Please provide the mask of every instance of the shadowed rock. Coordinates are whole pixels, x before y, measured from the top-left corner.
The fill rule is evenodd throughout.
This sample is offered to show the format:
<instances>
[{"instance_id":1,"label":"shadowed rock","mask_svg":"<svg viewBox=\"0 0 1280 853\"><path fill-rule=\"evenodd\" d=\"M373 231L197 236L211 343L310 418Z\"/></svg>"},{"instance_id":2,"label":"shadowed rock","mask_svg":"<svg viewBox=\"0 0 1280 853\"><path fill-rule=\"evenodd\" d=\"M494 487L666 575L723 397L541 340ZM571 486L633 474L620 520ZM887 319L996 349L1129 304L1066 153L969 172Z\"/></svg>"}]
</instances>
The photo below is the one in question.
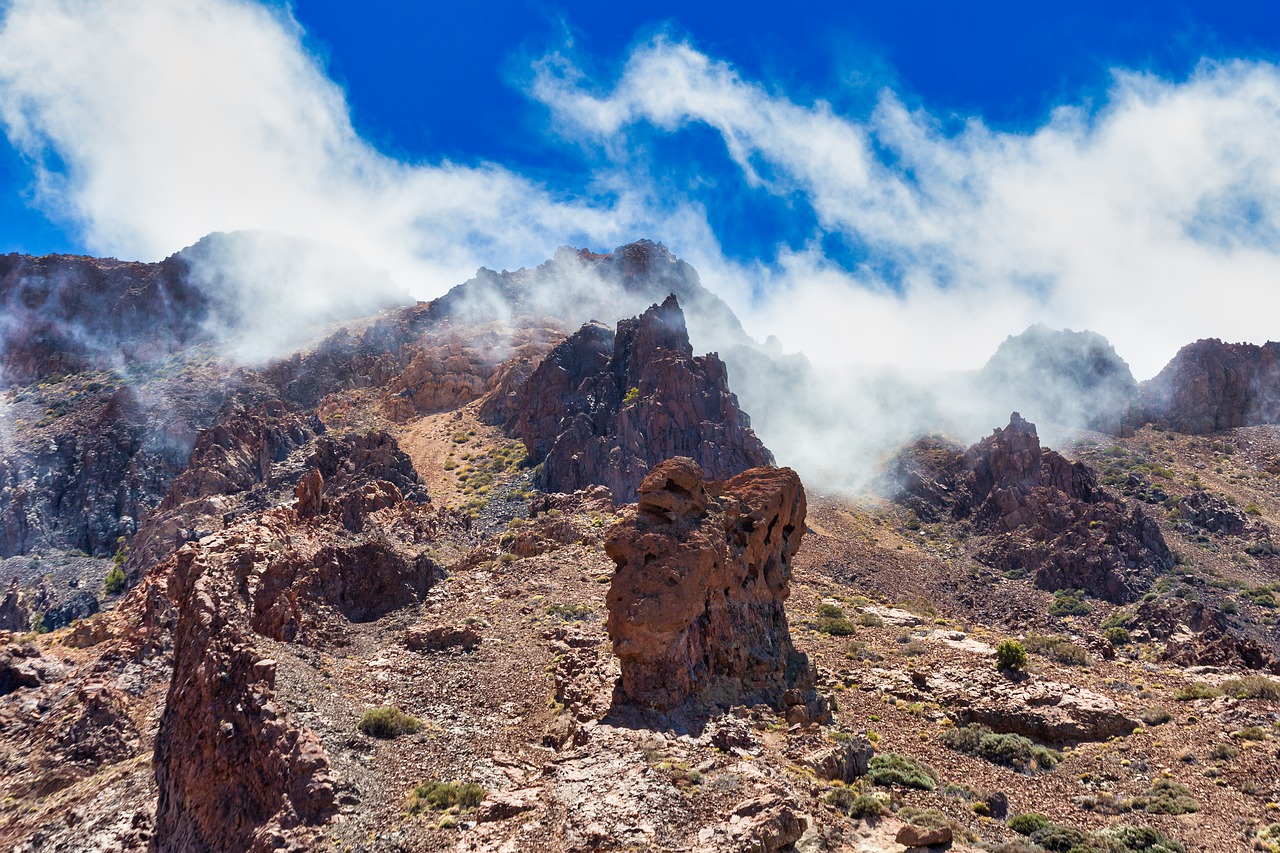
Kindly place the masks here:
<instances>
[{"instance_id":1,"label":"shadowed rock","mask_svg":"<svg viewBox=\"0 0 1280 853\"><path fill-rule=\"evenodd\" d=\"M589 323L553 350L518 387L499 388L494 398L503 401L502 412L509 413L503 428L523 441L533 462L542 464L539 485L548 491L569 492L593 485L606 485L620 502L630 501L650 466L674 456L689 456L718 479L774 461L756 435L728 387L727 370L716 354L694 357L679 302L672 296L634 319L621 321L616 332L600 323Z\"/></svg>"},{"instance_id":2,"label":"shadowed rock","mask_svg":"<svg viewBox=\"0 0 1280 853\"><path fill-rule=\"evenodd\" d=\"M725 482L709 482L695 461L679 457L657 465L639 486L639 505L609 531L604 548L618 567L607 596L608 632L620 661L623 693L633 702L667 711L687 701L721 704L763 701L780 708L791 705L800 723L824 713L813 693L809 660L792 645L783 604L790 591L791 561L803 537L806 504L803 488L794 470L756 467Z\"/></svg>"},{"instance_id":3,"label":"shadowed rock","mask_svg":"<svg viewBox=\"0 0 1280 853\"><path fill-rule=\"evenodd\" d=\"M900 488L898 499L927 521L940 518L971 519L978 530L990 536L979 550L978 558L1000 570L1033 573L1037 585L1047 590L1080 589L1117 603L1129 602L1150 588L1154 573L1172 568L1172 556L1157 525L1137 505L1131 509L1100 486L1092 469L1041 446L1034 426L1014 412L1009 425L961 453L935 440L924 440L898 458L895 472Z\"/></svg>"},{"instance_id":4,"label":"shadowed rock","mask_svg":"<svg viewBox=\"0 0 1280 853\"><path fill-rule=\"evenodd\" d=\"M1143 384L1141 399L1147 419L1184 433L1203 434L1239 427L1280 422L1280 343L1270 342L1260 346L1246 343L1227 344L1217 339L1203 339L1182 348L1168 365L1153 379Z\"/></svg>"}]
</instances>

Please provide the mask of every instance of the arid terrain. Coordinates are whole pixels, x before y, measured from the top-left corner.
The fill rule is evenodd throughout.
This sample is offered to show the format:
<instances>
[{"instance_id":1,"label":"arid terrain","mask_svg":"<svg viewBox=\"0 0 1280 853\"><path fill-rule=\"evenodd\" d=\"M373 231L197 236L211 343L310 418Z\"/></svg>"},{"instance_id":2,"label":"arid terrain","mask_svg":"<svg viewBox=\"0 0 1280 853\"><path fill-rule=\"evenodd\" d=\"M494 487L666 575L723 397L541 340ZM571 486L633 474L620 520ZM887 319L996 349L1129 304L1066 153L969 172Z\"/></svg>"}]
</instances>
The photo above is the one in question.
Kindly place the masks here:
<instances>
[{"instance_id":1,"label":"arid terrain","mask_svg":"<svg viewBox=\"0 0 1280 853\"><path fill-rule=\"evenodd\" d=\"M255 369L231 363L201 332L207 299L183 290L180 255L151 271L79 258L6 260L0 295L46 323L3 343L0 431L0 846L10 850L685 851L900 851L910 849L1138 853L1280 851L1280 427L1275 349L1198 341L1142 386L1112 361L1048 358L1071 388L1107 388L1069 442L1050 448L1016 412L975 445L931 434L882 459L877 490L857 495L803 487L805 472L779 468L733 392L735 362L693 351L686 323L728 326L725 307L661 246L643 240L606 255L563 252L542 268L482 275L442 298L354 321L293 356ZM549 312L541 296L570 263L608 284L622 310L581 327ZM91 346L74 333L81 314L144 315L160 286L172 311L140 330L100 322ZM1011 345L999 370L983 375L1016 405L1020 388L1008 360L1037 357ZM97 283L88 307L54 300L80 274ZM1036 353L1058 340L1041 328Z\"/></svg>"}]
</instances>

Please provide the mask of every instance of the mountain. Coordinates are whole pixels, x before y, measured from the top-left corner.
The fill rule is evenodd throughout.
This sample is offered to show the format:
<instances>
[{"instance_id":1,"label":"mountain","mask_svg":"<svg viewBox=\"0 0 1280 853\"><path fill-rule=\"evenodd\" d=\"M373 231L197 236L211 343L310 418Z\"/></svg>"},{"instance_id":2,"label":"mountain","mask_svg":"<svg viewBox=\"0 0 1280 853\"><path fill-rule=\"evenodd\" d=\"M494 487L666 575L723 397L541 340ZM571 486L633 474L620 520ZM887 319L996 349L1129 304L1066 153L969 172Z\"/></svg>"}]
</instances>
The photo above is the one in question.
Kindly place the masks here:
<instances>
[{"instance_id":1,"label":"mountain","mask_svg":"<svg viewBox=\"0 0 1280 853\"><path fill-rule=\"evenodd\" d=\"M1106 430L1046 444L1023 408L975 443L922 434L948 411L935 386L878 378L884 408L854 413L843 386L800 358L755 343L688 265L649 240L604 254L564 249L536 269L480 273L432 302L396 302L375 269L298 258L299 244L254 235L214 237L159 264L9 256L3 283L9 328L0 348L0 708L0 844L19 850L833 850L1175 851L1271 844L1280 643L1276 620L1280 575L1280 430L1237 380L1198 386L1208 364L1267 383L1267 347L1182 360L1160 376L1170 395L1153 425L1134 414L1129 370L1097 335L1034 329L1008 340L984 370L953 382L954 390L1049 409ZM286 328L245 309L270 269L370 283L370 296L305 309ZM815 480L866 450L862 431L913 439L879 462L883 497L814 486ZM1207 400L1245 414L1208 436L1183 415Z\"/></svg>"}]
</instances>

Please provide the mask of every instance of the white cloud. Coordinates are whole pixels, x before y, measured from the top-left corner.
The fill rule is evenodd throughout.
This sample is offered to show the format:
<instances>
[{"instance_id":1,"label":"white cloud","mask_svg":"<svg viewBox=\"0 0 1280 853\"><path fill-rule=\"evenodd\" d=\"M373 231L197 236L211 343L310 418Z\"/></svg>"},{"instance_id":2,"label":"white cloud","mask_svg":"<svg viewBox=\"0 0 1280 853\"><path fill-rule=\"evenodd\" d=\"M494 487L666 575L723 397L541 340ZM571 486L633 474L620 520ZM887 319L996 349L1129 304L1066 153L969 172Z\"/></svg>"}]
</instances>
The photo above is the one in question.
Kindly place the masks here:
<instances>
[{"instance_id":1,"label":"white cloud","mask_svg":"<svg viewBox=\"0 0 1280 853\"><path fill-rule=\"evenodd\" d=\"M390 272L401 285L421 295L434 295L472 274L479 262L537 262L566 240L625 241L632 225L625 201L611 210L554 199L543 187L499 166L400 162L381 154L354 132L344 95L302 45L300 28L287 12L244 0L12 0L0 28L0 112L12 141L37 164L43 203L78 224L91 251L141 259L160 258L216 230L259 229L308 238L343 248Z\"/></svg>"},{"instance_id":2,"label":"white cloud","mask_svg":"<svg viewBox=\"0 0 1280 853\"><path fill-rule=\"evenodd\" d=\"M612 89L592 92L565 61L545 62L531 90L554 110L562 128L613 144L641 121L671 132L696 121L717 129L748 182L770 192L802 194L825 232L845 235L903 271L891 288L872 270L841 271L815 251L787 252L763 271L772 284L757 309L791 345L828 359L924 366L979 366L1004 336L1034 322L1098 330L1111 339L1141 377L1154 374L1182 344L1204 335L1259 341L1275 336L1274 315L1280 299L1280 72L1266 62L1205 63L1184 83L1117 71L1107 100L1097 111L1064 105L1042 127L1023 133L993 131L975 117L958 133L946 134L931 114L910 111L889 91L870 117L839 116L826 104L798 105L684 44L660 38L636 50Z\"/></svg>"}]
</instances>

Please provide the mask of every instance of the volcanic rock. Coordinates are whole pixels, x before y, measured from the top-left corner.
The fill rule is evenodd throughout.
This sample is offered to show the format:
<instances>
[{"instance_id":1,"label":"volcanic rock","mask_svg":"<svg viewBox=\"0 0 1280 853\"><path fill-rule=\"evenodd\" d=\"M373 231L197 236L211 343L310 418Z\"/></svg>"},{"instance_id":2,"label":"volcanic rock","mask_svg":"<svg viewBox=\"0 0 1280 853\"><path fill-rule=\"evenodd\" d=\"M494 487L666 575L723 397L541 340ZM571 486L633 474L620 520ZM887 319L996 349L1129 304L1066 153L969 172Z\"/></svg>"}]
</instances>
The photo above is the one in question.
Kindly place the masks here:
<instances>
[{"instance_id":1,"label":"volcanic rock","mask_svg":"<svg viewBox=\"0 0 1280 853\"><path fill-rule=\"evenodd\" d=\"M908 823L903 825L897 833L895 839L896 843L910 847L928 847L952 843L953 832L950 827L925 827Z\"/></svg>"},{"instance_id":2,"label":"volcanic rock","mask_svg":"<svg viewBox=\"0 0 1280 853\"><path fill-rule=\"evenodd\" d=\"M752 467L772 464L772 456L755 435L728 386L726 369L716 354L693 357L683 314L674 295L634 319L620 321L617 332L599 323L589 323L552 351L519 387L497 389L496 396L506 401L502 410L511 413L503 428L524 442L532 462L542 464L538 484L547 491L570 492L592 485L605 485L618 501L631 501L650 466L679 454L693 459L715 478L726 478Z\"/></svg>"},{"instance_id":3,"label":"volcanic rock","mask_svg":"<svg viewBox=\"0 0 1280 853\"><path fill-rule=\"evenodd\" d=\"M1004 404L1005 410L1016 408L1041 418L1113 433L1120 432L1130 407L1136 400L1138 387L1128 366L1104 337L1089 331L1054 330L1037 323L1018 335L1005 340L976 377L983 398Z\"/></svg>"},{"instance_id":4,"label":"volcanic rock","mask_svg":"<svg viewBox=\"0 0 1280 853\"><path fill-rule=\"evenodd\" d=\"M1146 417L1171 429L1188 434L1203 434L1244 426L1280 423L1280 343L1268 342L1260 346L1246 343L1225 343L1218 339L1203 339L1184 347L1156 377L1142 385L1141 398Z\"/></svg>"},{"instance_id":5,"label":"volcanic rock","mask_svg":"<svg viewBox=\"0 0 1280 853\"><path fill-rule=\"evenodd\" d=\"M1093 471L1081 462L1071 462L1054 451L1042 448L1034 426L1014 412L1008 426L960 453L933 439L924 440L898 458L894 471L899 487L898 500L929 521L942 516L971 520L975 527L990 536L978 552L979 559L1001 570L1034 574L1036 585L1048 590L1079 589L1117 603L1129 602L1150 588L1154 573L1172 568L1172 556L1157 525L1137 505L1131 509L1100 486Z\"/></svg>"},{"instance_id":6,"label":"volcanic rock","mask_svg":"<svg viewBox=\"0 0 1280 853\"><path fill-rule=\"evenodd\" d=\"M608 632L621 664L623 693L635 703L668 710L689 700L726 704L765 702L779 708L797 703L784 701L791 689L813 708L815 720L826 711L815 704L808 658L792 646L783 604L789 593L792 558L804 534L805 496L799 477L790 469L756 468L723 482L708 481L696 462L678 457L657 465L639 486L639 505L609 530L604 548L618 567L606 597Z\"/></svg>"}]
</instances>

